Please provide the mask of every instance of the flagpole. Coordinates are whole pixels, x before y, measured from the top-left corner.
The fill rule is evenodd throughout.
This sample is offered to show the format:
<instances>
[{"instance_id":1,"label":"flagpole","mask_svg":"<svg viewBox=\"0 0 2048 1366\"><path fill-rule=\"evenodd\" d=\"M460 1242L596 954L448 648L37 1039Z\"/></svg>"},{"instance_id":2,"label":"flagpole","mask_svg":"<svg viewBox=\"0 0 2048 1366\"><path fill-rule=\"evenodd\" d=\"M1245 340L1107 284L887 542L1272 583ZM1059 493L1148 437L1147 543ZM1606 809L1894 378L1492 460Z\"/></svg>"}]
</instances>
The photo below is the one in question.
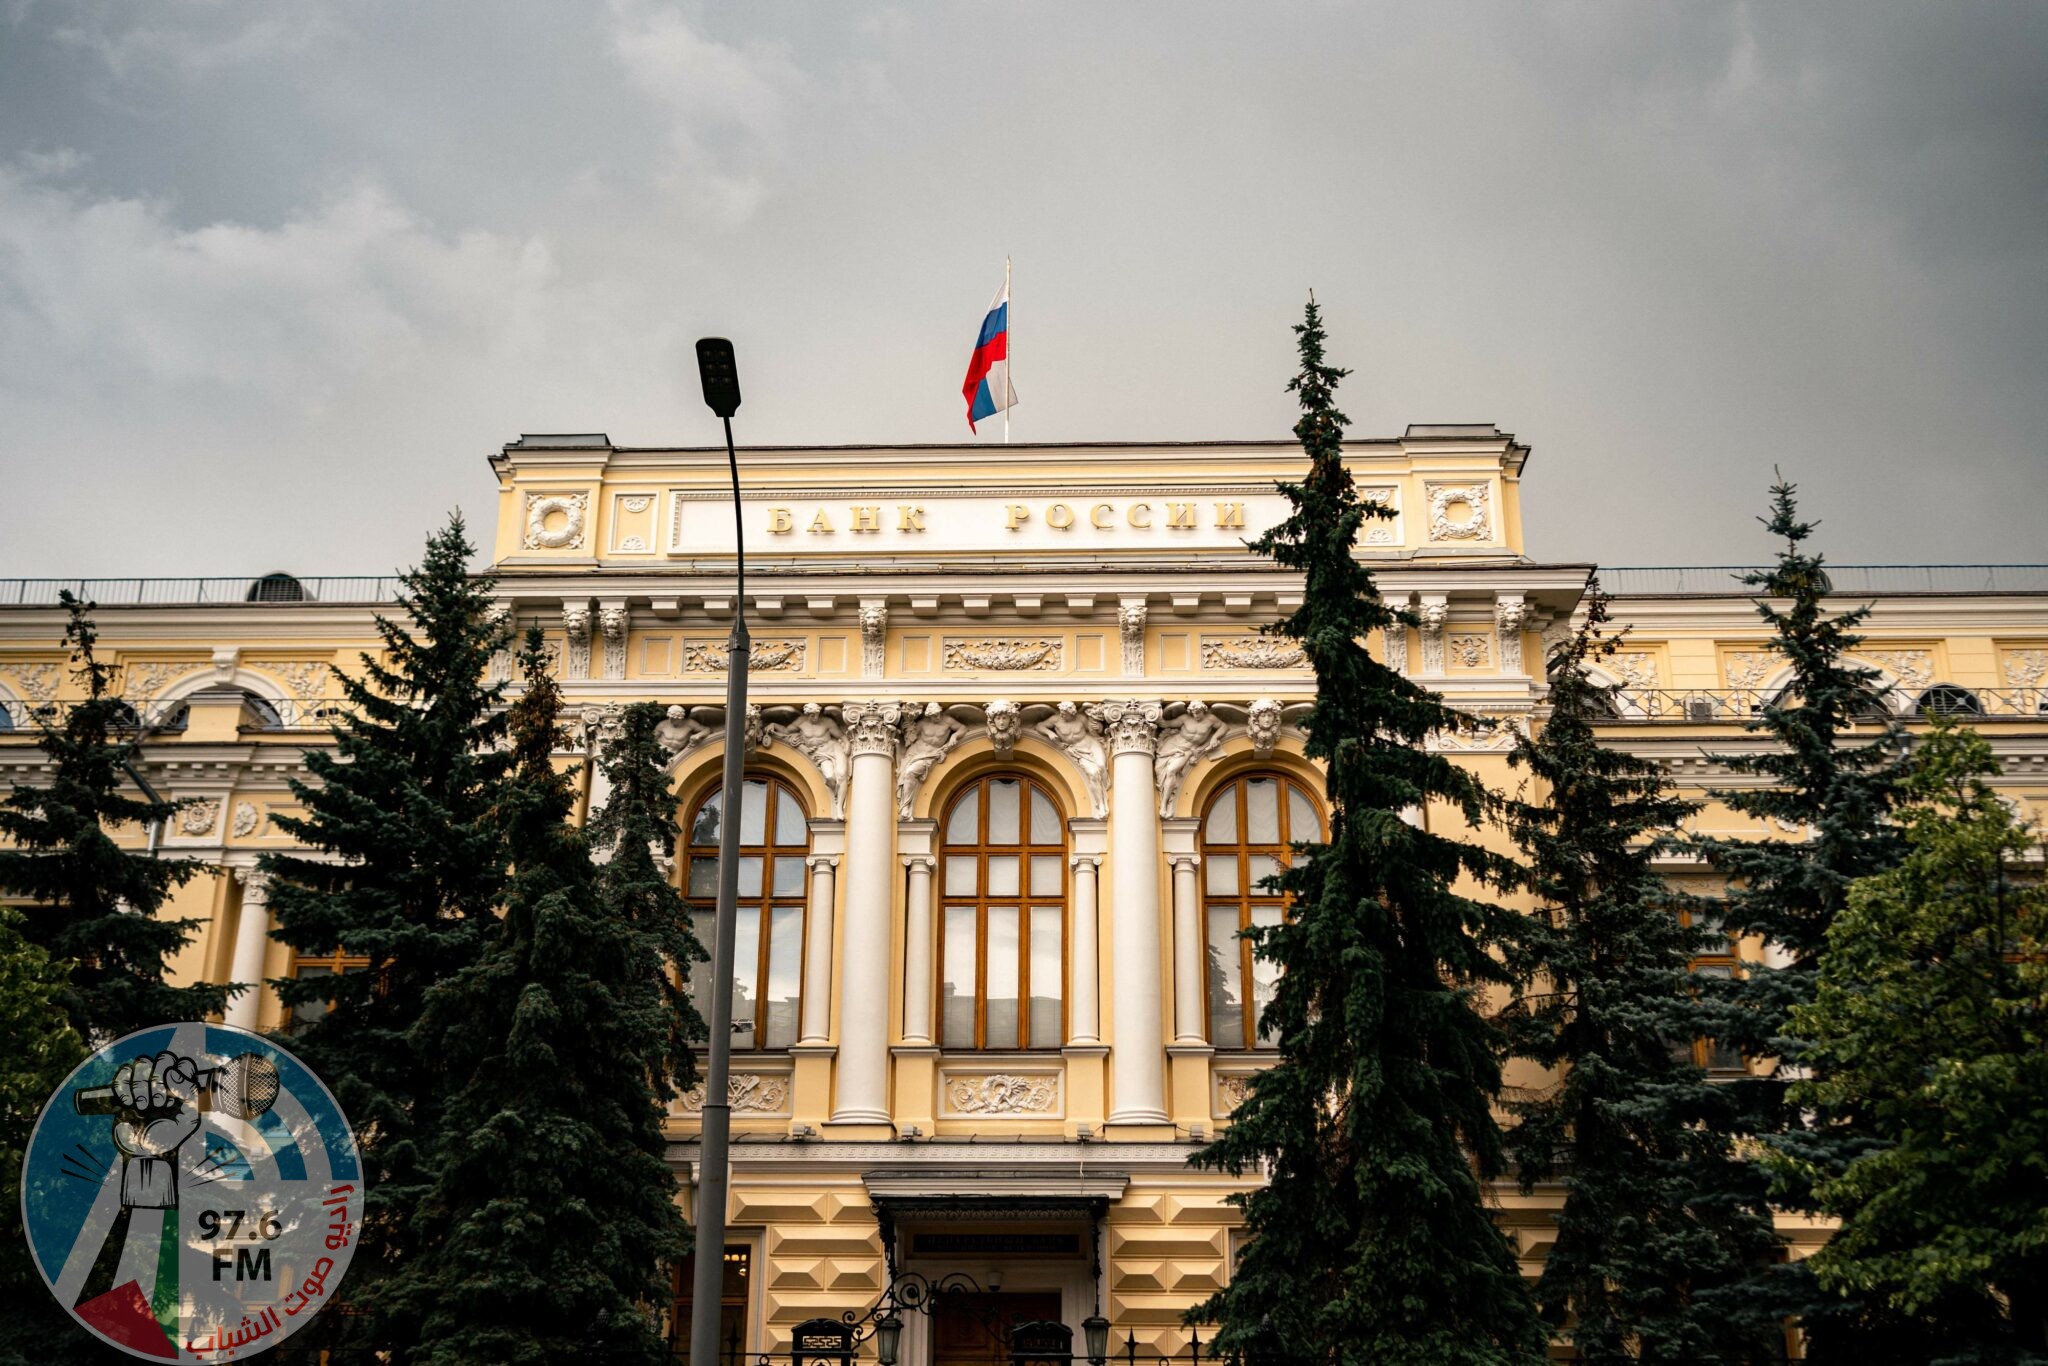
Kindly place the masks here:
<instances>
[{"instance_id":1,"label":"flagpole","mask_svg":"<svg viewBox=\"0 0 2048 1366\"><path fill-rule=\"evenodd\" d=\"M1014 364L1014 330L1013 313L1010 307L1011 265L1010 257L1006 253L1004 294L1005 302L1006 352L1004 409L1005 445L1010 443L1010 409L1013 404L1014 389L1010 379Z\"/></svg>"}]
</instances>

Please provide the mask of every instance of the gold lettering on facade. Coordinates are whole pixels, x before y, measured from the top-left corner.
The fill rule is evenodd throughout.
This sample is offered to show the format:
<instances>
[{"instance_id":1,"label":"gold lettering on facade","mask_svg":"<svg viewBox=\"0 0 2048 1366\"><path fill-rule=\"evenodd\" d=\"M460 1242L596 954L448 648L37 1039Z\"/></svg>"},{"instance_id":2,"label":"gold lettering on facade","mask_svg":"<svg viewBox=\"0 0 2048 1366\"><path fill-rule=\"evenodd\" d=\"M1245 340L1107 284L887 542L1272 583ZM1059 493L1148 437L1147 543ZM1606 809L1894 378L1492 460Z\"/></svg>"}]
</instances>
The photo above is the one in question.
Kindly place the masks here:
<instances>
[{"instance_id":1,"label":"gold lettering on facade","mask_svg":"<svg viewBox=\"0 0 2048 1366\"><path fill-rule=\"evenodd\" d=\"M925 531L924 510L921 506L909 505L898 505L898 532L921 532Z\"/></svg>"},{"instance_id":2,"label":"gold lettering on facade","mask_svg":"<svg viewBox=\"0 0 2048 1366\"><path fill-rule=\"evenodd\" d=\"M1115 510L1113 505L1108 503L1099 503L1092 509L1090 517L1091 525L1098 529L1113 529L1113 521Z\"/></svg>"},{"instance_id":3,"label":"gold lettering on facade","mask_svg":"<svg viewBox=\"0 0 2048 1366\"><path fill-rule=\"evenodd\" d=\"M809 526L808 532L812 534L831 534L834 529L825 510L820 509Z\"/></svg>"},{"instance_id":4,"label":"gold lettering on facade","mask_svg":"<svg viewBox=\"0 0 2048 1366\"><path fill-rule=\"evenodd\" d=\"M1014 531L1031 516L1026 505L1012 503L1006 506L1006 529Z\"/></svg>"},{"instance_id":5,"label":"gold lettering on facade","mask_svg":"<svg viewBox=\"0 0 2048 1366\"><path fill-rule=\"evenodd\" d=\"M1132 505L1127 511L1127 521L1134 528L1147 529L1151 528L1151 504L1140 502ZM1142 512L1144 519L1139 518Z\"/></svg>"},{"instance_id":6,"label":"gold lettering on facade","mask_svg":"<svg viewBox=\"0 0 2048 1366\"><path fill-rule=\"evenodd\" d=\"M1169 502L1167 505L1168 515L1167 529L1195 529L1195 504L1191 502Z\"/></svg>"},{"instance_id":7,"label":"gold lettering on facade","mask_svg":"<svg viewBox=\"0 0 2048 1366\"><path fill-rule=\"evenodd\" d=\"M768 509L769 520L767 526L768 532L772 534L785 534L793 530L793 521L790 508L778 506Z\"/></svg>"},{"instance_id":8,"label":"gold lettering on facade","mask_svg":"<svg viewBox=\"0 0 2048 1366\"><path fill-rule=\"evenodd\" d=\"M1049 527L1063 530L1072 526L1075 519L1072 509L1063 503L1055 503L1047 511L1046 520Z\"/></svg>"},{"instance_id":9,"label":"gold lettering on facade","mask_svg":"<svg viewBox=\"0 0 2048 1366\"><path fill-rule=\"evenodd\" d=\"M880 507L873 505L854 505L849 508L852 520L851 530L855 533L877 533L880 529Z\"/></svg>"},{"instance_id":10,"label":"gold lettering on facade","mask_svg":"<svg viewBox=\"0 0 2048 1366\"><path fill-rule=\"evenodd\" d=\"M1245 527L1244 506L1240 501L1231 503L1217 503L1216 527L1221 528L1241 528Z\"/></svg>"}]
</instances>

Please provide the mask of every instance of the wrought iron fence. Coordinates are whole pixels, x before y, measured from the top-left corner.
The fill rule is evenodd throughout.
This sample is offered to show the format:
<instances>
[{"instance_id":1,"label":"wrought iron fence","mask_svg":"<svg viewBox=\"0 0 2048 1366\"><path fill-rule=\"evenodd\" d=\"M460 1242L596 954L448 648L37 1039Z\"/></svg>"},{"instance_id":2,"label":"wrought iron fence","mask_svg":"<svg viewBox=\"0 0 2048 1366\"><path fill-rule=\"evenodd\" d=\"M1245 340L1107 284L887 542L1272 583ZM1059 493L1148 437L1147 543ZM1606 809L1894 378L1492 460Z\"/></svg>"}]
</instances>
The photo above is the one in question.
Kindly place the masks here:
<instances>
[{"instance_id":1,"label":"wrought iron fence","mask_svg":"<svg viewBox=\"0 0 2048 1366\"><path fill-rule=\"evenodd\" d=\"M1610 724L1741 724L1752 720L1780 701L1781 694L1754 689L1659 689L1622 687L1610 691L1612 714L1605 720ZM2048 688L1962 688L1944 683L1915 694L1897 692L1872 700L1871 722L1876 723L1888 715L1907 720L1949 717L1965 723L2048 720Z\"/></svg>"}]
</instances>

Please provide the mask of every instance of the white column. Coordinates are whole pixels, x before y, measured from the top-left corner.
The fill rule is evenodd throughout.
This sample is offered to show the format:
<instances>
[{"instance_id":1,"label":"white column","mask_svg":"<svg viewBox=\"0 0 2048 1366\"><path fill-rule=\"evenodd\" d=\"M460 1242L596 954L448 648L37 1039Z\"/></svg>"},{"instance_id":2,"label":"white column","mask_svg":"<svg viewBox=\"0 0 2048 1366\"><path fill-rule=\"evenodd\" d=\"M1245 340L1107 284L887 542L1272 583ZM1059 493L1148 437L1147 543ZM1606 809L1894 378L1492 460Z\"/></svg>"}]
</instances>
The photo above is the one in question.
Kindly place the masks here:
<instances>
[{"instance_id":1,"label":"white column","mask_svg":"<svg viewBox=\"0 0 2048 1366\"><path fill-rule=\"evenodd\" d=\"M1202 960L1204 950L1199 903L1199 854L1177 853L1168 856L1172 869L1175 1017L1175 1044L1204 1044Z\"/></svg>"},{"instance_id":2,"label":"white column","mask_svg":"<svg viewBox=\"0 0 2048 1366\"><path fill-rule=\"evenodd\" d=\"M224 1023L253 1031L257 1028L270 929L267 901L269 886L269 876L252 868L240 871L242 887L241 910L234 943L230 973L230 981L246 984L248 988L226 1003Z\"/></svg>"},{"instance_id":3,"label":"white column","mask_svg":"<svg viewBox=\"0 0 2048 1366\"><path fill-rule=\"evenodd\" d=\"M932 883L935 858L917 854L902 860L908 872L903 1031L905 1046L932 1047L932 1019L935 990L933 971L935 941L932 919Z\"/></svg>"},{"instance_id":4,"label":"white column","mask_svg":"<svg viewBox=\"0 0 2048 1366\"><path fill-rule=\"evenodd\" d=\"M1112 757L1111 796L1112 885L1110 911L1114 957L1112 1062L1113 1086L1109 1123L1166 1123L1162 1009L1158 814L1153 768L1160 704L1117 700L1095 709L1108 735Z\"/></svg>"},{"instance_id":5,"label":"white column","mask_svg":"<svg viewBox=\"0 0 2048 1366\"><path fill-rule=\"evenodd\" d=\"M1072 949L1070 966L1069 1045L1100 1045L1099 1018L1098 883L1101 855L1081 852L1072 857Z\"/></svg>"},{"instance_id":6,"label":"white column","mask_svg":"<svg viewBox=\"0 0 2048 1366\"><path fill-rule=\"evenodd\" d=\"M805 942L800 1043L810 1046L828 1042L830 1018L835 871L840 858L832 854L813 854L808 857L810 881Z\"/></svg>"},{"instance_id":7,"label":"white column","mask_svg":"<svg viewBox=\"0 0 2048 1366\"><path fill-rule=\"evenodd\" d=\"M889 702L847 703L842 713L851 753L846 809L846 882L842 993L833 1123L884 1123L888 1122L888 1019L893 891L896 877L894 760L900 734L901 708Z\"/></svg>"}]
</instances>

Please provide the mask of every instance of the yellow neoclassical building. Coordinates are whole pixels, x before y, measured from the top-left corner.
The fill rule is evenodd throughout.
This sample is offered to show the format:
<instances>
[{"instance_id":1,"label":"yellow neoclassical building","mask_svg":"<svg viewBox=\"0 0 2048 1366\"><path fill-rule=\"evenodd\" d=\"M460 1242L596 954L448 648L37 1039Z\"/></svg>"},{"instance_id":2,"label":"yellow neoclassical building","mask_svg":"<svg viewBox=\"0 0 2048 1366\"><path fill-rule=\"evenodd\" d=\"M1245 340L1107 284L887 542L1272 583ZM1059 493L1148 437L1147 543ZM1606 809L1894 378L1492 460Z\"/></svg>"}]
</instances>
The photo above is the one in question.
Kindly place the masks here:
<instances>
[{"instance_id":1,"label":"yellow neoclassical building","mask_svg":"<svg viewBox=\"0 0 2048 1366\"><path fill-rule=\"evenodd\" d=\"M795 1323L868 1308L893 1276L966 1274L981 1288L936 1316L910 1315L901 1358L918 1366L987 1359L983 1319L1108 1317L1117 1348L1173 1352L1187 1342L1178 1316L1229 1274L1236 1182L1186 1166L1263 1064L1255 1022L1269 985L1234 935L1281 910L1257 883L1324 820L1320 785L1293 725L1313 691L1298 649L1258 630L1298 600L1299 582L1243 548L1284 506L1273 485L1302 469L1293 442L758 448L742 458L753 652L748 715L724 716L724 645L733 610L732 520L723 449L620 449L602 435L523 436L492 457L500 503L491 556L504 612L548 630L584 758L629 701L662 701L684 836L674 875L709 914L721 745L733 726L746 747L726 1315L748 1350L783 1348ZM211 866L169 908L206 926L175 965L178 978L242 981L349 970L348 954L300 960L271 939L258 855L289 844L273 823L335 697L329 669L356 670L394 579L227 579L0 583L0 760L10 780L35 780L34 711L70 695L55 592L68 585L99 601L103 645L148 736L139 767L154 789L189 802L168 830L123 835ZM1543 649L1569 627L1592 566L1524 556L1521 489L1530 449L1490 426L1423 426L1345 448L1361 489L1396 509L1360 546L1390 599L1413 607L1422 625L1371 642L1387 661L1496 726L1436 741L1499 788L1517 785L1504 751L1544 714ZM2006 789L2031 815L2048 799L2048 568L1838 569L1844 600L1876 603L1860 657L1882 672L1898 712L1974 715L2006 766ZM1752 605L1723 568L1610 571L1627 643L1609 662L1615 743L1662 760L1688 792L1732 781L1709 756L1760 744L1741 727L1784 683ZM1557 1191L1495 1193L1530 1274L1541 1265ZM696 1176L692 1105L672 1114L673 1157L688 1201ZM264 1028L288 1024L269 990L238 998L229 1021ZM1790 838L1710 806L1701 830ZM1748 945L1701 966L1737 972ZM1824 1231L1790 1226L1808 1248Z\"/></svg>"}]
</instances>

